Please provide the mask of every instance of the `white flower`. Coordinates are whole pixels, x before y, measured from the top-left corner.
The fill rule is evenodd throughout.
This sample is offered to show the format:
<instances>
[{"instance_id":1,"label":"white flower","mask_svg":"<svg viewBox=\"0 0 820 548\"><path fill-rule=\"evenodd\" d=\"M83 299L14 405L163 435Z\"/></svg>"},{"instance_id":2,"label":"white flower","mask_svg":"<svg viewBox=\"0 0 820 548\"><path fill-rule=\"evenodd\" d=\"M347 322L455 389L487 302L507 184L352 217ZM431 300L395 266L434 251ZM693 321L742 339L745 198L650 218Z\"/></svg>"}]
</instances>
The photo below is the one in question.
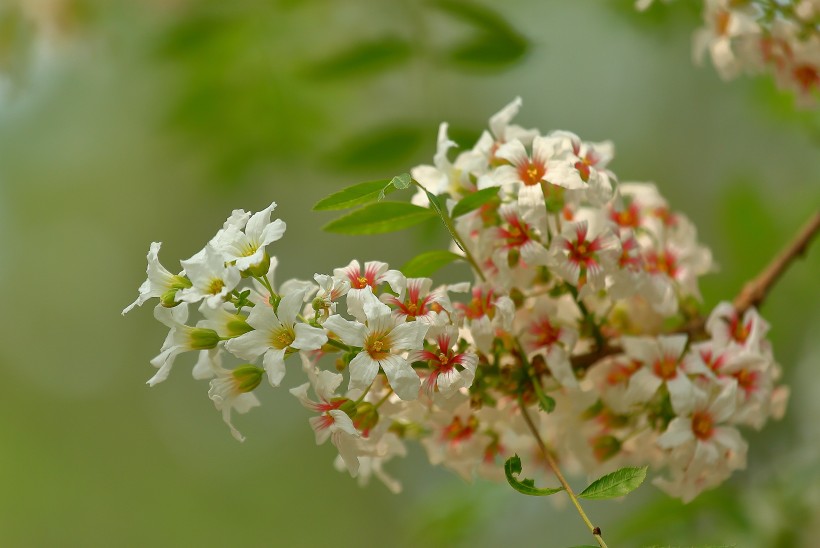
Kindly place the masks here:
<instances>
[{"instance_id":1,"label":"white flower","mask_svg":"<svg viewBox=\"0 0 820 548\"><path fill-rule=\"evenodd\" d=\"M225 257L209 244L202 250L188 260L180 261L187 275L193 285L178 292L177 297L180 301L194 303L204 299L208 306L215 308L221 306L230 292L238 285L241 277L239 272L236 268L225 265Z\"/></svg>"},{"instance_id":2,"label":"white flower","mask_svg":"<svg viewBox=\"0 0 820 548\"><path fill-rule=\"evenodd\" d=\"M370 297L365 299L364 310L367 325L346 320L337 315L331 316L324 324L325 328L339 336L343 342L349 345L363 348L349 363L350 379L350 389L365 389L373 382L380 368L384 371L393 390L403 400L411 400L417 398L420 385L420 379L407 360L397 352L420 349L429 326L421 322L405 322L392 315L389 307L379 301L369 293Z\"/></svg>"},{"instance_id":3,"label":"white flower","mask_svg":"<svg viewBox=\"0 0 820 548\"><path fill-rule=\"evenodd\" d=\"M157 297L161 298L168 292L172 290L185 288L190 286L190 282L182 276L173 274L169 271L159 262L158 255L162 242L152 242L147 256L148 261L147 272L147 279L140 285L138 298L121 312L124 315L136 306L140 306L153 297Z\"/></svg>"},{"instance_id":4,"label":"white flower","mask_svg":"<svg viewBox=\"0 0 820 548\"><path fill-rule=\"evenodd\" d=\"M361 322L365 322L364 305L368 294L375 294L379 285L386 282L394 292L399 293L399 284L404 277L398 270L390 270L387 263L376 261L369 261L364 264L364 269L361 268L360 263L356 260L352 260L347 267L334 269L334 277L343 280L349 280L350 288L347 294L347 312Z\"/></svg>"},{"instance_id":5,"label":"white flower","mask_svg":"<svg viewBox=\"0 0 820 548\"><path fill-rule=\"evenodd\" d=\"M286 230L286 224L280 218L270 222L270 217L277 204L273 202L269 207L252 215L245 226L242 232L240 224L233 224L227 227L222 234L218 237L216 246L225 256L226 261L230 262L235 261L236 268L243 271L251 267L259 265L265 259L265 247L269 244L280 239Z\"/></svg>"},{"instance_id":6,"label":"white flower","mask_svg":"<svg viewBox=\"0 0 820 548\"><path fill-rule=\"evenodd\" d=\"M314 431L317 445L322 445L329 437L337 449L350 474L355 477L359 469L358 449L355 441L362 436L355 427L351 419L340 407L350 400L336 396L335 392L342 381L342 375L328 371L320 371L311 366L306 368L311 381L290 390L291 394L297 397L302 405L311 411L321 413L309 419L309 423ZM311 384L320 401L313 401L307 397L307 392Z\"/></svg>"},{"instance_id":7,"label":"white flower","mask_svg":"<svg viewBox=\"0 0 820 548\"><path fill-rule=\"evenodd\" d=\"M317 313L321 311L324 318L332 314L336 314L336 305L338 300L343 296L347 294L350 289L350 281L326 275L316 273L314 278L319 287L313 306L314 309Z\"/></svg>"},{"instance_id":8,"label":"white flower","mask_svg":"<svg viewBox=\"0 0 820 548\"><path fill-rule=\"evenodd\" d=\"M450 326L446 330L438 334L433 351L427 350L412 351L408 357L409 362L425 361L432 370L427 378L426 388L430 393L437 389L444 397L448 398L461 388L469 388L473 382L478 361L477 355L471 352L457 352L457 346L458 340L456 327Z\"/></svg>"},{"instance_id":9,"label":"white flower","mask_svg":"<svg viewBox=\"0 0 820 548\"><path fill-rule=\"evenodd\" d=\"M223 421L227 424L234 438L242 443L245 439L231 422L231 411L235 410L239 413L245 413L261 404L252 392L258 385L263 375L264 371L255 366L249 365L244 365L231 370L222 367L218 354L211 363L214 377L210 382L210 387L208 393L209 397L214 403L216 409L222 412Z\"/></svg>"},{"instance_id":10,"label":"white flower","mask_svg":"<svg viewBox=\"0 0 820 548\"><path fill-rule=\"evenodd\" d=\"M263 355L263 365L268 375L268 380L272 386L278 386L285 375L285 366L284 359L287 353L293 349L309 351L319 349L327 340L327 334L321 329L296 321L303 302L304 291L297 291L282 297L277 310L259 305L255 306L249 314L247 322L255 330L226 342L226 349L242 359L254 360Z\"/></svg>"},{"instance_id":11,"label":"white flower","mask_svg":"<svg viewBox=\"0 0 820 548\"><path fill-rule=\"evenodd\" d=\"M188 351L199 350L207 350L217 348L220 338L217 332L210 329L185 325L188 317L187 305L183 304L171 309L158 305L154 310L155 318L171 329L162 346L160 354L150 361L153 366L159 369L155 375L147 381L150 386L154 386L168 377L177 355Z\"/></svg>"}]
</instances>

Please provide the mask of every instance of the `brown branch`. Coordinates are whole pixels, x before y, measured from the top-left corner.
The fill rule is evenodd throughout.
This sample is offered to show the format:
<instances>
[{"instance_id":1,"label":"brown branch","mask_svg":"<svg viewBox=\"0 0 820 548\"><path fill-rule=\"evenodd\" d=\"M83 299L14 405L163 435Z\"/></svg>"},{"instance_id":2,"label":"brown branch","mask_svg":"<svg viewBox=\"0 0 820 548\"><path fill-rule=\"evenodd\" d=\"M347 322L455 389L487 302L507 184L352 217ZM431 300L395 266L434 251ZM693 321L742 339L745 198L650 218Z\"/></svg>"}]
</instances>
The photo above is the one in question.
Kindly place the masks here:
<instances>
[{"instance_id":1,"label":"brown branch","mask_svg":"<svg viewBox=\"0 0 820 548\"><path fill-rule=\"evenodd\" d=\"M812 239L820 230L820 211L818 211L805 225L789 245L778 254L760 274L745 284L742 290L734 300L733 304L739 315L743 314L750 306L759 307L766 297L771 288L790 265L796 258L803 255Z\"/></svg>"},{"instance_id":2,"label":"brown branch","mask_svg":"<svg viewBox=\"0 0 820 548\"><path fill-rule=\"evenodd\" d=\"M820 233L820 211L817 211L789 244L755 277L748 281L733 301L733 305L740 316L751 306L759 307L762 303L775 283L797 257L804 255L813 237ZM588 369L603 358L621 353L621 349L606 343L593 351L571 357L571 363L574 370L579 371ZM678 333L686 333L691 338L699 338L706 335L705 330L706 318L698 316L673 332Z\"/></svg>"}]
</instances>

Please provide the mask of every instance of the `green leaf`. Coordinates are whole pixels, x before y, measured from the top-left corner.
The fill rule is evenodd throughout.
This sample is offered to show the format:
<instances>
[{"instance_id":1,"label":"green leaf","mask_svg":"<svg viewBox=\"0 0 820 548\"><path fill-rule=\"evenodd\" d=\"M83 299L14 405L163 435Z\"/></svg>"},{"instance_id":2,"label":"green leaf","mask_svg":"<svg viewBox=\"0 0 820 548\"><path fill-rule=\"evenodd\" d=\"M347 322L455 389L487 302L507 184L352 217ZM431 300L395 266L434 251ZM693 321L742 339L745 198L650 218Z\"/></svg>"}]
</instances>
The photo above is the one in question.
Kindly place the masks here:
<instances>
[{"instance_id":1,"label":"green leaf","mask_svg":"<svg viewBox=\"0 0 820 548\"><path fill-rule=\"evenodd\" d=\"M529 51L530 45L528 40L511 26L497 11L482 5L461 0L436 0L432 4L443 12L462 21L477 31L474 35L451 49L448 54L449 61L464 68L483 69L494 69L505 68L521 59Z\"/></svg>"},{"instance_id":2,"label":"green leaf","mask_svg":"<svg viewBox=\"0 0 820 548\"><path fill-rule=\"evenodd\" d=\"M378 168L395 169L396 165L405 164L419 147L425 138L426 132L417 127L393 124L385 126L368 129L359 134L348 136L340 147L328 154L327 159L333 167L349 170L360 170L364 168Z\"/></svg>"},{"instance_id":3,"label":"green leaf","mask_svg":"<svg viewBox=\"0 0 820 548\"><path fill-rule=\"evenodd\" d=\"M389 181L385 179L383 180L371 181L361 183L347 187L322 199L314 205L313 211L322 211L346 209L374 201L381 196L394 190Z\"/></svg>"},{"instance_id":4,"label":"green leaf","mask_svg":"<svg viewBox=\"0 0 820 548\"><path fill-rule=\"evenodd\" d=\"M361 208L336 219L326 225L322 228L329 232L356 235L385 233L404 229L416 225L435 216L429 209L408 203L387 201L369 204Z\"/></svg>"},{"instance_id":5,"label":"green leaf","mask_svg":"<svg viewBox=\"0 0 820 548\"><path fill-rule=\"evenodd\" d=\"M460 200L454 207L451 213L452 217L456 218L477 209L496 198L500 189L497 187L490 187L470 194Z\"/></svg>"},{"instance_id":6,"label":"green leaf","mask_svg":"<svg viewBox=\"0 0 820 548\"><path fill-rule=\"evenodd\" d=\"M391 184L398 189L405 189L409 187L412 182L411 174L407 173L403 173L399 175L392 178Z\"/></svg>"},{"instance_id":7,"label":"green leaf","mask_svg":"<svg viewBox=\"0 0 820 548\"><path fill-rule=\"evenodd\" d=\"M621 497L629 493L639 487L646 477L648 467L627 467L619 469L596 480L577 496L582 498L591 499L605 499Z\"/></svg>"},{"instance_id":8,"label":"green leaf","mask_svg":"<svg viewBox=\"0 0 820 548\"><path fill-rule=\"evenodd\" d=\"M463 257L445 250L434 250L419 255L409 261L400 270L408 277L425 277L429 276L444 266L454 261L463 259Z\"/></svg>"},{"instance_id":9,"label":"green leaf","mask_svg":"<svg viewBox=\"0 0 820 548\"><path fill-rule=\"evenodd\" d=\"M354 77L367 76L396 68L409 60L414 52L412 45L406 41L394 36L389 36L366 42L362 42L328 57L309 66L306 72L307 77L317 80L337 80Z\"/></svg>"},{"instance_id":10,"label":"green leaf","mask_svg":"<svg viewBox=\"0 0 820 548\"><path fill-rule=\"evenodd\" d=\"M518 455L516 454L506 460L504 467L507 480L510 485L517 491L523 494L534 496L548 496L564 490L564 487L554 488L538 488L534 487L534 480L528 479L518 480L517 477L521 472L521 461Z\"/></svg>"},{"instance_id":11,"label":"green leaf","mask_svg":"<svg viewBox=\"0 0 820 548\"><path fill-rule=\"evenodd\" d=\"M537 389L536 392L539 402L539 407L545 412L549 414L554 411L556 403L554 399L546 394L540 389Z\"/></svg>"},{"instance_id":12,"label":"green leaf","mask_svg":"<svg viewBox=\"0 0 820 548\"><path fill-rule=\"evenodd\" d=\"M487 34L479 36L453 48L449 53L450 61L467 69L490 70L496 70L505 68L523 58L529 49L528 43L523 38L513 35L505 35L499 36Z\"/></svg>"}]
</instances>

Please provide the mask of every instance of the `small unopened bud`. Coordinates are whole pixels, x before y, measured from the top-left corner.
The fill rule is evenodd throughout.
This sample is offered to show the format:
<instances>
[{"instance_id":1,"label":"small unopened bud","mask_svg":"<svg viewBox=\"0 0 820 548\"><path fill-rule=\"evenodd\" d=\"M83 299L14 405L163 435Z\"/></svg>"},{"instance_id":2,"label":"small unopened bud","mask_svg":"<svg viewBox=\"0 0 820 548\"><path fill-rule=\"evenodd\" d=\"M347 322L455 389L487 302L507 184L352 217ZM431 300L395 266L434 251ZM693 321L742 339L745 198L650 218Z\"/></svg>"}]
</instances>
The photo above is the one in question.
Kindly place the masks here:
<instances>
[{"instance_id":1,"label":"small unopened bud","mask_svg":"<svg viewBox=\"0 0 820 548\"><path fill-rule=\"evenodd\" d=\"M513 248L508 253L507 261L510 268L512 268L519 264L520 257L520 253L517 249Z\"/></svg>"},{"instance_id":2,"label":"small unopened bud","mask_svg":"<svg viewBox=\"0 0 820 548\"><path fill-rule=\"evenodd\" d=\"M318 312L319 311L325 310L326 307L324 298L319 297L315 297L312 302L312 306L313 310Z\"/></svg>"},{"instance_id":3,"label":"small unopened bud","mask_svg":"<svg viewBox=\"0 0 820 548\"><path fill-rule=\"evenodd\" d=\"M265 370L257 366L250 364L245 364L239 366L232 371L232 375L235 380L235 387L238 391L243 393L250 392L257 388L264 376Z\"/></svg>"},{"instance_id":4,"label":"small unopened bud","mask_svg":"<svg viewBox=\"0 0 820 548\"><path fill-rule=\"evenodd\" d=\"M358 430L365 432L369 431L376 426L379 420L379 414L377 408L372 403L366 402L361 402L356 407L356 412L354 424Z\"/></svg>"},{"instance_id":5,"label":"small unopened bud","mask_svg":"<svg viewBox=\"0 0 820 548\"><path fill-rule=\"evenodd\" d=\"M517 288L513 288L510 292L509 297L512 300L517 310L523 306L525 297L522 291Z\"/></svg>"},{"instance_id":6,"label":"small unopened bud","mask_svg":"<svg viewBox=\"0 0 820 548\"><path fill-rule=\"evenodd\" d=\"M196 328L191 328L189 333L190 345L192 349L197 350L211 349L216 347L220 340L219 334L215 330L204 328Z\"/></svg>"},{"instance_id":7,"label":"small unopened bud","mask_svg":"<svg viewBox=\"0 0 820 548\"><path fill-rule=\"evenodd\" d=\"M619 440L613 436L609 435L602 435L592 440L593 452L597 460L602 462L616 455L621 450L621 444Z\"/></svg>"}]
</instances>

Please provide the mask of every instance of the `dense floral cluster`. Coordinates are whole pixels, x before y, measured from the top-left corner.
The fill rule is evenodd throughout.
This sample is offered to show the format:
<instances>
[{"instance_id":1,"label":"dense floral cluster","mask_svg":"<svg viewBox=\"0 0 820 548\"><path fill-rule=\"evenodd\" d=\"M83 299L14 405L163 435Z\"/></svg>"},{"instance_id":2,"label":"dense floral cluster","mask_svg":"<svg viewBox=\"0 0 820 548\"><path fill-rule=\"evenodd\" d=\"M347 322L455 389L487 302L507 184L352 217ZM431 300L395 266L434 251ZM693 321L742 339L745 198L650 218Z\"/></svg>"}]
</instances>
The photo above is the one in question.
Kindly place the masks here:
<instances>
[{"instance_id":1,"label":"dense floral cluster","mask_svg":"<svg viewBox=\"0 0 820 548\"><path fill-rule=\"evenodd\" d=\"M707 51L720 76L728 81L742 73L771 73L780 88L794 91L800 103L806 106L813 106L820 91L820 0L704 0L703 16L705 25L696 31L693 41L693 54L696 62L701 62ZM638 9L646 9L653 0L637 0Z\"/></svg>"},{"instance_id":2,"label":"dense floral cluster","mask_svg":"<svg viewBox=\"0 0 820 548\"><path fill-rule=\"evenodd\" d=\"M156 296L155 316L171 329L159 355L150 362L159 370L148 382L152 386L165 379L179 353L197 351L194 378L210 379L210 397L237 439L243 439L232 423L231 411L244 413L259 403L253 391L265 380L278 387L286 374L304 373L309 381L289 391L313 414L309 421L320 444L329 438L340 454L336 464L364 481L375 475L396 492L401 485L384 471L386 461L405 454L405 441L419 440L431 460L466 477L503 478L502 462L514 452L541 463L521 409L531 410L538 430L563 464L592 474L641 463L668 470L655 484L686 501L745 465L746 444L736 427L760 428L770 416L782 414L787 391L775 385L779 372L766 339L767 325L752 308L739 315L729 304L718 305L700 330L686 329L694 318L698 277L712 269L711 253L697 241L695 228L684 215L672 211L653 184L618 182L608 166L614 152L611 143L589 143L564 130L543 134L510 123L520 106L518 99L490 119L490 128L473 148L450 160L446 123L441 125L434 164L412 169L416 205L428 205L431 196L439 196L454 217L454 251L473 266L474 280L435 287L430 278L411 278L381 262L351 263L309 280L275 283L276 258L268 256L267 247L285 234L284 222L270 219L275 204L256 214L235 210L211 241L174 275L158 262L159 242L150 246L147 278L130 309ZM482 194L481 206L453 215L454 204ZM200 320L188 319L192 304L201 312Z\"/></svg>"}]
</instances>

